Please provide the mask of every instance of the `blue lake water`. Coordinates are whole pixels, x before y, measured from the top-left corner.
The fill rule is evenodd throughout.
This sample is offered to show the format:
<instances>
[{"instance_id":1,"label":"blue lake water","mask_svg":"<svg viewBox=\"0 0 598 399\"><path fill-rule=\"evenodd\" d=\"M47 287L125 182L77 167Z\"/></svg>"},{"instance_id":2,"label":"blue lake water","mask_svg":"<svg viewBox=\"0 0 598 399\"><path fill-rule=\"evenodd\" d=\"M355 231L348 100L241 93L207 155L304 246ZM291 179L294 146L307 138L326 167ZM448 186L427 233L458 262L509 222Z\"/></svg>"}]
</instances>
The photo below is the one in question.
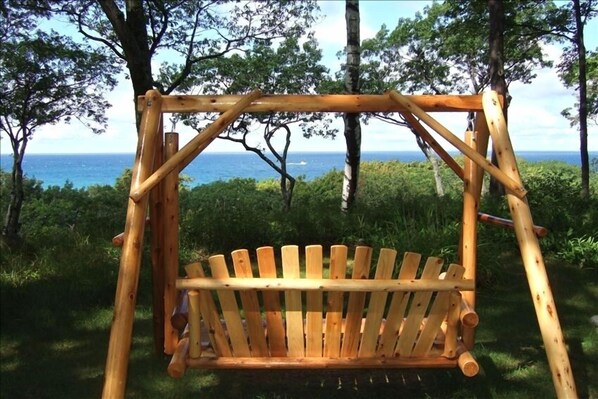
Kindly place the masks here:
<instances>
[{"instance_id":1,"label":"blue lake water","mask_svg":"<svg viewBox=\"0 0 598 399\"><path fill-rule=\"evenodd\" d=\"M133 167L134 154L25 154L23 166L26 175L42 181L44 186L63 186L67 180L77 188L95 185L113 185L124 169ZM203 153L182 172L192 178L191 186L237 177L252 178L259 180L277 177L277 173L255 154L248 152L244 153ZM288 170L294 177L303 176L308 180L321 176L333 169L343 169L344 153L334 152L307 152L305 153L293 153L288 156ZM560 161L574 165L580 165L579 152L518 152L516 156L531 162L551 160ZM362 152L362 161L383 161L398 160L404 162L421 161L425 159L420 151L400 151L398 152ZM7 172L11 170L12 156L3 154L0 158L0 168ZM591 152L590 159L598 157L598 152Z\"/></svg>"}]
</instances>

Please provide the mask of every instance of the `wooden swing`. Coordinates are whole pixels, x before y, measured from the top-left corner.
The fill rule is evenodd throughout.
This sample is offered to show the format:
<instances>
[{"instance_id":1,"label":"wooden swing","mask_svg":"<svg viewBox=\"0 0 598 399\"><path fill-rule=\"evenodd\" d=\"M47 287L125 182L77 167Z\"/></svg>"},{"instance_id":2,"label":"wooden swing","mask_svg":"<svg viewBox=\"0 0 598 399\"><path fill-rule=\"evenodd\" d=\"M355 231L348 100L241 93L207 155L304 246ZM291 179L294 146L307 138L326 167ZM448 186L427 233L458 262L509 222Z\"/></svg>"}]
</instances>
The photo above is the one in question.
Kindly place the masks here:
<instances>
[{"instance_id":1,"label":"wooden swing","mask_svg":"<svg viewBox=\"0 0 598 399\"><path fill-rule=\"evenodd\" d=\"M173 355L167 372L174 377L181 377L187 368L404 368L459 367L466 376L475 376L480 368L471 354L478 319L475 306L477 220L513 227L517 237L557 396L576 397L575 383L537 237L546 231L534 225L509 138L499 96L494 91L480 95L404 96L394 91L383 95L263 95L257 90L245 96L162 96L152 89L138 102L143 110L124 233L113 320L107 356L103 398L124 397L144 232L148 210L151 229L154 308L154 334L158 351ZM223 254L211 256L206 270L198 263L185 266L187 277L178 277L178 173L243 112L399 112L464 182L462 226L459 250L460 265L452 264L443 269L442 260L432 257L421 263L419 254L407 252L401 258L394 249L359 246L353 251L340 244L327 249L315 244L302 249L293 245L257 248L255 255L244 249L231 252L232 265ZM178 135L162 132L162 114L177 112L220 112L221 116L178 151ZM505 185L512 222L477 214L484 171ZM475 112L475 129L460 140L426 112ZM421 121L465 155L464 168L459 165L428 132ZM490 136L499 159L499 168L485 159ZM179 297L187 309L180 311Z\"/></svg>"}]
</instances>

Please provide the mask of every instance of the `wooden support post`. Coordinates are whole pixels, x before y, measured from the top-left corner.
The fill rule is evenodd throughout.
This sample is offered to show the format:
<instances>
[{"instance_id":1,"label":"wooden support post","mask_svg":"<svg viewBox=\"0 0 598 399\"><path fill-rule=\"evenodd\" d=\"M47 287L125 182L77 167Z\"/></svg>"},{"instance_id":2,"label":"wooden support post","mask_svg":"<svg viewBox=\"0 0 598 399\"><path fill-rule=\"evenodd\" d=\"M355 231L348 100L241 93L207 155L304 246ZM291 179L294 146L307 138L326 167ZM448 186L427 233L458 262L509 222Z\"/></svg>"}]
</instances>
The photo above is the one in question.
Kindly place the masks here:
<instances>
[{"instance_id":1,"label":"wooden support post","mask_svg":"<svg viewBox=\"0 0 598 399\"><path fill-rule=\"evenodd\" d=\"M464 167L464 182L462 226L460 252L460 261L465 270L464 278L469 279L476 280L477 253L477 217L481 192L481 186L483 174L483 170L479 167L469 158L465 156ZM484 157L486 152L486 147L480 148L477 147L476 132L467 131L465 137L465 143ZM463 337L463 341L467 349L473 349L475 330L465 325L462 332ZM462 293L464 300L475 310L475 291L468 291Z\"/></svg>"},{"instance_id":2,"label":"wooden support post","mask_svg":"<svg viewBox=\"0 0 598 399\"><path fill-rule=\"evenodd\" d=\"M122 251L115 298L115 306L106 362L105 377L102 398L107 399L116 399L124 397L127 376L128 360L131 346L134 311L136 301L146 216L149 196L145 196L138 202L129 199L125 229L125 239ZM146 93L147 99L141 122L137 152L132 178L131 191L135 191L138 186L151 174L155 152L156 138L158 134L161 116L161 94L153 89Z\"/></svg>"},{"instance_id":3,"label":"wooden support post","mask_svg":"<svg viewBox=\"0 0 598 399\"><path fill-rule=\"evenodd\" d=\"M164 352L167 354L173 354L176 349L178 341L178 330L171 324L171 316L176 306L177 296L177 291L175 286L175 282L178 275L179 261L179 209L178 186L179 175L178 169L174 169L163 181L163 203L165 226L165 231L163 237L164 259L163 303L164 311L163 327L164 341ZM164 154L164 159L166 162L174 156L178 150L178 133L167 133L165 137Z\"/></svg>"},{"instance_id":4,"label":"wooden support post","mask_svg":"<svg viewBox=\"0 0 598 399\"><path fill-rule=\"evenodd\" d=\"M198 148L217 137L224 129L237 119L237 118L252 101L260 97L262 92L256 90L241 98L237 104L227 111L184 146L179 152L166 162L131 193L130 197L137 202L150 190L171 172L186 162L190 162L190 156L197 153Z\"/></svg>"},{"instance_id":5,"label":"wooden support post","mask_svg":"<svg viewBox=\"0 0 598 399\"><path fill-rule=\"evenodd\" d=\"M556 392L559 398L577 398L575 383L554 300L550 286L538 240L534 233L532 215L526 199L521 199L508 192L507 197L523 262L535 309ZM500 168L513 179L520 181L519 173L498 96L494 90L483 95L483 105L489 128L497 154Z\"/></svg>"},{"instance_id":6,"label":"wooden support post","mask_svg":"<svg viewBox=\"0 0 598 399\"><path fill-rule=\"evenodd\" d=\"M164 351L164 316L165 318L163 297L164 293L164 262L163 241L164 229L163 208L162 193L163 185L159 184L150 192L149 201L149 222L151 234L151 258L152 280L152 317L154 350L157 355L162 355ZM153 170L159 168L163 162L163 120L161 120L155 148L154 163Z\"/></svg>"},{"instance_id":7,"label":"wooden support post","mask_svg":"<svg viewBox=\"0 0 598 399\"><path fill-rule=\"evenodd\" d=\"M525 197L526 192L521 183L516 182L474 150L468 146L451 132L406 97L392 90L389 95L392 99L406 108L410 112L411 112L439 134L462 153L471 159L479 166L495 177L509 190L515 195L521 198Z\"/></svg>"}]
</instances>

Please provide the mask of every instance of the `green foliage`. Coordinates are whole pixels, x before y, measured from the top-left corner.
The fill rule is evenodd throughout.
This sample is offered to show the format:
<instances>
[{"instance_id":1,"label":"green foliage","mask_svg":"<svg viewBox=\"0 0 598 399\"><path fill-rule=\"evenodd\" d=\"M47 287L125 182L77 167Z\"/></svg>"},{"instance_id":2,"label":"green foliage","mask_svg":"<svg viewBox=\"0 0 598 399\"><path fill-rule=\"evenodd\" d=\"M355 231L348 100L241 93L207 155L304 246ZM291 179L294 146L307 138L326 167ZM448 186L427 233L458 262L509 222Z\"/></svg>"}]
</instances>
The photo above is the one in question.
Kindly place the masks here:
<instances>
[{"instance_id":1,"label":"green foliage","mask_svg":"<svg viewBox=\"0 0 598 399\"><path fill-rule=\"evenodd\" d=\"M598 239L594 236L585 236L581 237L572 238L566 241L564 248L559 251L557 255L565 261L573 265L577 265L581 268L591 268L598 269Z\"/></svg>"},{"instance_id":2,"label":"green foliage","mask_svg":"<svg viewBox=\"0 0 598 399\"><path fill-rule=\"evenodd\" d=\"M384 25L373 39L365 40L362 47L363 91L368 92L378 92L390 89L397 89L405 92L441 94L452 92L466 92L479 93L489 86L488 65L489 44L487 35L489 23L486 2L440 1L429 6L425 7L423 14L417 13L413 19L401 18L393 31ZM550 7L548 3L505 1L504 5L505 11L505 76L507 83L518 81L528 84L535 76L533 70L538 67L549 66L551 62L545 61L538 41L529 39L540 35L531 31L528 26L546 26L543 17Z\"/></svg>"},{"instance_id":3,"label":"green foliage","mask_svg":"<svg viewBox=\"0 0 598 399\"><path fill-rule=\"evenodd\" d=\"M210 251L230 250L235 248L260 246L266 244L269 231L268 217L279 207L276 196L269 190L262 191L257 189L256 181L252 179L234 179L227 182L219 181L194 188L186 195L181 198L181 239L188 245L204 247Z\"/></svg>"},{"instance_id":4,"label":"green foliage","mask_svg":"<svg viewBox=\"0 0 598 399\"><path fill-rule=\"evenodd\" d=\"M111 75L116 71L109 63L109 59L106 55L74 42L69 38L60 35L56 32L47 33L38 30L33 32L15 32L0 46L0 78L4 83L0 88L0 113L3 117L0 123L0 130L9 137L16 153L24 139L28 139L38 127L49 124L55 124L61 121L68 122L72 119L77 119L91 128L97 133L101 132L106 122L104 111L110 106L103 97L103 92L114 86L117 82Z\"/></svg>"},{"instance_id":5,"label":"green foliage","mask_svg":"<svg viewBox=\"0 0 598 399\"><path fill-rule=\"evenodd\" d=\"M586 55L586 81L587 99L586 103L588 120L598 123L598 51L589 51ZM563 53L563 60L559 65L559 76L567 88L577 88L579 85L579 61L577 56L570 51ZM570 121L572 126L579 125L579 116L577 111L573 111L571 107L562 110L562 114ZM579 109L579 104L576 104L576 109Z\"/></svg>"},{"instance_id":6,"label":"green foliage","mask_svg":"<svg viewBox=\"0 0 598 399\"><path fill-rule=\"evenodd\" d=\"M145 1L115 2L108 8L97 2L78 0L65 2L28 2L27 7L30 11L52 18L65 19L87 38L111 51L122 60L122 66L127 68L136 95L143 95L145 91L155 87L163 93L170 93L183 88L195 65L208 61L248 50L257 42L265 42L286 37L301 37L317 18L318 5L312 0L269 1L266 5L250 1L238 1L234 0L209 2L193 1L179 2ZM157 58L169 60L163 63L162 72L158 74L153 73L151 65Z\"/></svg>"}]
</instances>

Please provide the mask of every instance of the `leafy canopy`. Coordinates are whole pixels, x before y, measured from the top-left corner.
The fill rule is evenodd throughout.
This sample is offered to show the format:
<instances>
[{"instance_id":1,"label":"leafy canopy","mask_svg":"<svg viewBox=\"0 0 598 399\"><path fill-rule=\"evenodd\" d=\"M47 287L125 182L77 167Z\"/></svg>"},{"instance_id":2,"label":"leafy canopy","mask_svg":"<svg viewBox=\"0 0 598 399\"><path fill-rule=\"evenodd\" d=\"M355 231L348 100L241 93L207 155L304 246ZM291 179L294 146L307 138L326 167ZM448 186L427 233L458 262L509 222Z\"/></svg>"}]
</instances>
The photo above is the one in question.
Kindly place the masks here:
<instances>
[{"instance_id":1,"label":"leafy canopy","mask_svg":"<svg viewBox=\"0 0 598 399\"><path fill-rule=\"evenodd\" d=\"M377 92L390 89L398 89L404 92L442 94L453 92L464 93L480 93L490 84L488 69L489 49L488 33L489 19L486 2L449 0L441 3L434 2L431 6L425 7L423 13L417 13L414 18L401 18L392 32L384 25L373 39L365 40L362 47L363 67L362 91ZM548 6L543 3L504 0L505 15L505 77L508 84L514 81L529 83L535 76L534 69L552 64L544 58L540 44L535 40L530 40L530 31L526 27L531 19L542 25L542 17Z\"/></svg>"},{"instance_id":2,"label":"leafy canopy","mask_svg":"<svg viewBox=\"0 0 598 399\"><path fill-rule=\"evenodd\" d=\"M102 132L106 122L104 111L110 106L103 98L102 92L113 87L116 83L112 75L116 70L105 67L109 65L109 58L100 52L94 51L63 36L54 31L48 33L37 30L31 33L24 31L13 32L0 46L0 79L3 83L0 87L0 129L8 135L14 148L33 133L40 126L61 122L69 122L74 118L82 122L96 133Z\"/></svg>"}]
</instances>

